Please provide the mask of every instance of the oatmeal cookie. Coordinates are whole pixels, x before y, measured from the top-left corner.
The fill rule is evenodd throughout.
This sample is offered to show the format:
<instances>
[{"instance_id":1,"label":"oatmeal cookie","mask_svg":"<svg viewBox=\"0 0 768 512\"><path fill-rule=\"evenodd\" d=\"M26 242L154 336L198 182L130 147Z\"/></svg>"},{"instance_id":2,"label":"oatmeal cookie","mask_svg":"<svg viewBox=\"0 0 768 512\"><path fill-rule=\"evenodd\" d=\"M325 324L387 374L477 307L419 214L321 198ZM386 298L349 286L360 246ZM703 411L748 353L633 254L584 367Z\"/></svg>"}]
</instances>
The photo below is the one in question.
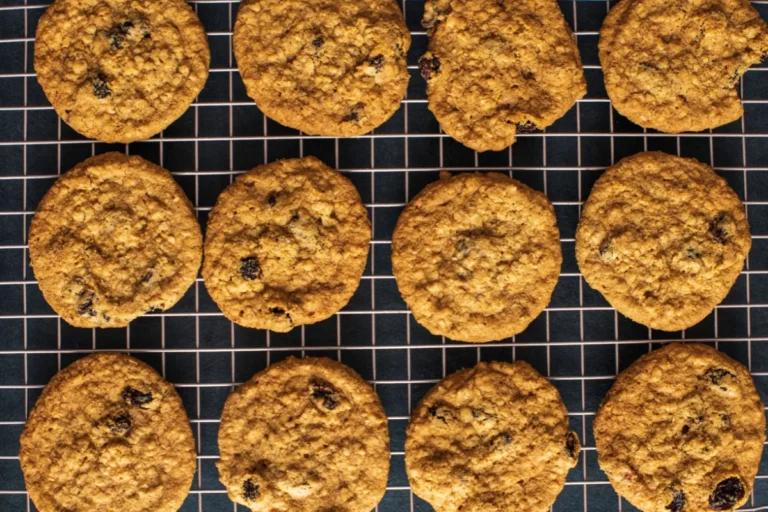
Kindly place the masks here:
<instances>
[{"instance_id":1,"label":"oatmeal cookie","mask_svg":"<svg viewBox=\"0 0 768 512\"><path fill-rule=\"evenodd\" d=\"M379 399L372 387L350 368L330 359L309 357L300 359L290 357L258 373L228 397L224 407L218 440L221 457L217 465L221 480L233 501L257 512L328 512L333 511L370 512L384 495L389 467L389 439L386 415Z\"/></svg>"},{"instance_id":2,"label":"oatmeal cookie","mask_svg":"<svg viewBox=\"0 0 768 512\"><path fill-rule=\"evenodd\" d=\"M56 0L44 13L37 26L34 56L34 66L40 85L59 116L74 129L87 137L107 142L127 143L151 137L164 129L184 113L207 81L210 58L207 37L199 18L184 0Z\"/></svg>"},{"instance_id":3,"label":"oatmeal cookie","mask_svg":"<svg viewBox=\"0 0 768 512\"><path fill-rule=\"evenodd\" d=\"M584 207L576 234L576 256L579 267L589 285L603 294L613 307L631 319L654 329L676 331L690 327L701 321L725 298L741 271L751 245L750 232L742 203L729 185L708 166L693 159L678 157L659 152L646 152L625 158L607 170L596 182Z\"/></svg>"},{"instance_id":4,"label":"oatmeal cookie","mask_svg":"<svg viewBox=\"0 0 768 512\"><path fill-rule=\"evenodd\" d=\"M357 191L350 181L314 157L282 160L258 167L237 178L220 196L208 219L203 270L206 288L226 317L242 326L286 332L300 325L318 322L331 316L348 303L358 286L366 264L371 236L371 229L366 210Z\"/></svg>"},{"instance_id":5,"label":"oatmeal cookie","mask_svg":"<svg viewBox=\"0 0 768 512\"><path fill-rule=\"evenodd\" d=\"M112 152L89 158L61 176L42 199L32 220L29 233L30 261L44 297L50 306L67 322L76 327L124 327L131 321L149 311L163 311L173 306L194 283L202 258L202 234L191 203L169 172L140 157Z\"/></svg>"},{"instance_id":6,"label":"oatmeal cookie","mask_svg":"<svg viewBox=\"0 0 768 512\"><path fill-rule=\"evenodd\" d=\"M562 257L554 208L544 195L500 173L469 173L452 176L444 171L439 181L429 185L410 201L398 220L392 240L392 266L399 290L417 321L432 333L460 341L487 342L512 336L524 330L548 304L559 276Z\"/></svg>"},{"instance_id":7,"label":"oatmeal cookie","mask_svg":"<svg viewBox=\"0 0 768 512\"><path fill-rule=\"evenodd\" d=\"M762 454L765 437L765 419L763 406L750 375L745 367L709 346L698 344L672 344L645 355L620 374L601 404L594 421L594 431L599 463L616 491L643 512L732 511L744 504L749 496Z\"/></svg>"},{"instance_id":8,"label":"oatmeal cookie","mask_svg":"<svg viewBox=\"0 0 768 512\"><path fill-rule=\"evenodd\" d=\"M176 512L187 497L196 468L195 443L187 416L176 390L146 363L122 354L102 353L86 356L60 371L47 385L31 412L21 436L20 462L28 492L37 510L47 512L98 510L102 512Z\"/></svg>"}]
</instances>

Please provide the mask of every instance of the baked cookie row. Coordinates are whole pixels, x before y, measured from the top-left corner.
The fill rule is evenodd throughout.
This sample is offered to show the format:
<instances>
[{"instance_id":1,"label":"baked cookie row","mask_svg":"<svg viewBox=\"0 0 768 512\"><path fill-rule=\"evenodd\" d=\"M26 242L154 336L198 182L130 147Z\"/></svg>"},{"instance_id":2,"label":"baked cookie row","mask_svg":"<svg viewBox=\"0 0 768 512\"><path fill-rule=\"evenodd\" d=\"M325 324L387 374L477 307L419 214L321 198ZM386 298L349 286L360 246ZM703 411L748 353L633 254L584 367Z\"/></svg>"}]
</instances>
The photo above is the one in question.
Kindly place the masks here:
<instances>
[{"instance_id":1,"label":"baked cookie row","mask_svg":"<svg viewBox=\"0 0 768 512\"><path fill-rule=\"evenodd\" d=\"M618 493L644 512L731 511L747 502L766 441L764 408L747 369L713 348L698 344L672 344L643 356L619 375L598 409L593 426L599 464ZM226 398L218 434L218 474L231 500L256 512L370 511L386 492L390 452L387 417L375 390L350 368L327 358L287 358L258 373ZM59 372L46 387L31 412L21 436L21 463L29 494L40 512L68 510L177 511L186 497L196 468L194 441L183 405L172 386L147 365L127 355L94 353ZM412 411L405 442L405 468L413 491L440 512L515 510L523 512L547 512L563 488L569 471L581 462L579 435L570 429L567 410L556 387L524 361L483 363L448 376L432 388Z\"/></svg>"},{"instance_id":2,"label":"baked cookie row","mask_svg":"<svg viewBox=\"0 0 768 512\"><path fill-rule=\"evenodd\" d=\"M42 89L61 118L83 135L103 141L127 143L155 136L183 114L203 88L209 74L210 52L204 26L185 0L56 0L41 17L36 34L34 65ZM396 0L356 0L339 3L333 0L246 0L241 3L232 38L234 52L246 90L268 117L309 134L340 136L362 135L385 122L399 107L410 77L405 60L412 40Z\"/></svg>"},{"instance_id":3,"label":"baked cookie row","mask_svg":"<svg viewBox=\"0 0 768 512\"><path fill-rule=\"evenodd\" d=\"M412 41L396 0L244 0L240 5L232 36L233 50L248 94L269 118L310 135L359 136L383 124L400 106L410 79L406 59ZM205 32L197 16L183 0L56 0L43 15L37 27L34 64L39 82L58 115L80 133L106 142L128 142L153 137L180 116L204 87L211 59ZM446 133L476 151L500 150L515 142L516 134L549 127L586 94L586 83L576 43L556 0L427 0L422 22L429 37L429 49L419 60L420 71L427 84L429 107ZM742 74L768 51L768 27L748 0L623 0L610 11L600 32L599 55L604 71L607 92L616 110L641 126L672 133L710 129L738 119L744 113L736 88Z\"/></svg>"},{"instance_id":4,"label":"baked cookie row","mask_svg":"<svg viewBox=\"0 0 768 512\"><path fill-rule=\"evenodd\" d=\"M170 309L195 281L204 251L202 274L208 292L227 318L243 326L283 332L328 318L346 305L356 290L365 268L372 234L367 211L353 184L314 157L279 161L256 168L240 176L222 192L208 217L205 247L193 207L169 173L138 156L110 153L90 158L62 176L42 199L29 227L30 261L45 299L69 324L80 327L122 327L143 313ZM628 318L654 329L678 331L699 323L724 299L738 277L752 243L743 204L722 177L701 162L650 151L626 158L607 170L594 185L576 231L575 257L587 282ZM562 260L560 236L553 206L543 194L501 173L467 173L453 176L445 172L410 201L399 218L392 238L392 266L397 285L416 320L432 333L460 341L483 342L509 338L523 331L547 307L559 278Z\"/></svg>"}]
</instances>

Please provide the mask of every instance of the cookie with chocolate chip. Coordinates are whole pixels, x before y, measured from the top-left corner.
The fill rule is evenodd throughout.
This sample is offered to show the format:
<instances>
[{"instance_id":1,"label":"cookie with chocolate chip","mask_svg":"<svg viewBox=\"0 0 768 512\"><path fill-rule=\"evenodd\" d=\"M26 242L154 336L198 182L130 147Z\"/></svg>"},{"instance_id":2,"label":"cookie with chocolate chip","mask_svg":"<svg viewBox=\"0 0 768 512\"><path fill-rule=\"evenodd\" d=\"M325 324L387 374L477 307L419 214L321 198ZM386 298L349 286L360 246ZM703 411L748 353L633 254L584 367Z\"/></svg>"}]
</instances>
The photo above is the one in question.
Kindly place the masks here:
<instances>
[{"instance_id":1,"label":"cookie with chocolate chip","mask_svg":"<svg viewBox=\"0 0 768 512\"><path fill-rule=\"evenodd\" d=\"M83 358L57 373L45 388L30 413L20 439L20 460L26 487L37 510L47 512L95 510L114 512L175 512L180 508L189 492L196 467L195 445L188 419L180 398L172 386L147 364L126 355L101 353Z\"/></svg>"},{"instance_id":2,"label":"cookie with chocolate chip","mask_svg":"<svg viewBox=\"0 0 768 512\"><path fill-rule=\"evenodd\" d=\"M284 125L312 135L353 136L364 134L384 123L399 107L409 81L406 58L411 42L410 35L396 0L312 0L245 0L240 5L234 29L233 44L239 70L248 94L268 117Z\"/></svg>"},{"instance_id":3,"label":"cookie with chocolate chip","mask_svg":"<svg viewBox=\"0 0 768 512\"><path fill-rule=\"evenodd\" d=\"M367 211L355 187L349 180L314 157L278 161L258 167L240 176L222 192L209 216L206 235L203 275L208 292L227 318L243 326L285 332L299 325L319 322L334 314L348 302L357 288L366 264L371 234Z\"/></svg>"},{"instance_id":4,"label":"cookie with chocolate chip","mask_svg":"<svg viewBox=\"0 0 768 512\"><path fill-rule=\"evenodd\" d=\"M42 199L32 220L29 233L30 258L36 279L46 301L65 321L76 327L122 327L147 312L165 310L173 306L194 282L202 260L202 234L191 203L169 172L140 157L113 152L89 158L60 177Z\"/></svg>"},{"instance_id":5,"label":"cookie with chocolate chip","mask_svg":"<svg viewBox=\"0 0 768 512\"><path fill-rule=\"evenodd\" d=\"M622 0L608 12L600 32L599 58L603 68L606 90L616 110L638 125L670 133L704 130L717 127L739 119L744 114L738 91L741 77L751 65L759 63L768 51L768 26L749 0Z\"/></svg>"},{"instance_id":6,"label":"cookie with chocolate chip","mask_svg":"<svg viewBox=\"0 0 768 512\"><path fill-rule=\"evenodd\" d=\"M309 357L300 359L290 357L256 374L226 399L218 435L218 444L221 457L217 464L220 478L231 500L254 511L281 510L296 512L337 511L371 511L384 495L389 467L389 438L386 414L374 389L349 367L330 359Z\"/></svg>"},{"instance_id":7,"label":"cookie with chocolate chip","mask_svg":"<svg viewBox=\"0 0 768 512\"><path fill-rule=\"evenodd\" d=\"M446 133L468 147L477 151L500 150L515 142L517 133L525 133L550 126L586 94L586 83L577 45L556 0L426 0L423 22L429 36L428 52L418 61L421 73L427 84L429 107Z\"/></svg>"},{"instance_id":8,"label":"cookie with chocolate chip","mask_svg":"<svg viewBox=\"0 0 768 512\"><path fill-rule=\"evenodd\" d=\"M207 81L210 55L206 34L200 20L185 0L56 0L44 13L37 26L34 54L34 66L40 85L59 116L74 129L87 137L103 141L124 143L150 138L164 129L185 112Z\"/></svg>"},{"instance_id":9,"label":"cookie with chocolate chip","mask_svg":"<svg viewBox=\"0 0 768 512\"><path fill-rule=\"evenodd\" d=\"M405 449L406 470L413 492L426 501L438 512L517 510L531 512L547 512L565 485L567 473L578 464L580 449L578 434L570 430L567 410L556 388L527 363L519 361L514 363L481 363L473 368L461 370L447 377L429 391L414 410L408 427Z\"/></svg>"},{"instance_id":10,"label":"cookie with chocolate chip","mask_svg":"<svg viewBox=\"0 0 768 512\"><path fill-rule=\"evenodd\" d=\"M716 174L712 168L694 159L678 157L659 152L646 152L622 159L603 174L595 184L585 205L576 233L576 256L580 269L589 285L603 294L610 304L630 319L654 329L676 331L690 327L701 321L725 298L741 271L751 245L751 238L743 204L725 180Z\"/></svg>"},{"instance_id":11,"label":"cookie with chocolate chip","mask_svg":"<svg viewBox=\"0 0 768 512\"><path fill-rule=\"evenodd\" d=\"M763 406L749 372L744 366L709 346L689 343L669 345L645 355L620 374L601 404L594 421L594 433L600 466L618 493L643 512L732 511L745 504L752 490L765 442L765 418Z\"/></svg>"},{"instance_id":12,"label":"cookie with chocolate chip","mask_svg":"<svg viewBox=\"0 0 768 512\"><path fill-rule=\"evenodd\" d=\"M523 331L548 304L558 279L562 260L559 232L553 206L543 194L501 173L468 173L452 176L444 171L440 180L429 185L410 201L399 218L392 238L392 265L398 288L417 321L433 334L445 336L457 341L486 342L510 337Z\"/></svg>"}]
</instances>

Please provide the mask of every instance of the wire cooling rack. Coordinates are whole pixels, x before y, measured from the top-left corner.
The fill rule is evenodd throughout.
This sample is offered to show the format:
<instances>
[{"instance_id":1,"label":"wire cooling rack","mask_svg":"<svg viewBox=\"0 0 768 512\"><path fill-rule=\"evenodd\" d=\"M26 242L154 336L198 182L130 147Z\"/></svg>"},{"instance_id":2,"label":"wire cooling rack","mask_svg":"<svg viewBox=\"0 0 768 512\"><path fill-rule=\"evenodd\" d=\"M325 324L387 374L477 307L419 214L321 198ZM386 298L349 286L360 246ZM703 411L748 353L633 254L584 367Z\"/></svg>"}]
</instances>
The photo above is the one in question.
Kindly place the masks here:
<instances>
[{"instance_id":1,"label":"wire cooling rack","mask_svg":"<svg viewBox=\"0 0 768 512\"><path fill-rule=\"evenodd\" d=\"M442 376L480 361L525 359L555 383L568 407L572 429L578 432L585 448L553 510L563 512L637 510L616 495L598 466L592 431L594 412L617 373L660 342L682 339L708 342L749 367L764 401L768 402L768 119L768 65L752 67L740 84L746 114L741 120L709 132L671 136L638 128L613 110L606 96L597 54L598 30L610 5L607 1L569 0L558 2L576 35L590 92L547 132L522 135L512 149L479 155L442 134L426 103L425 82L418 76L417 59L426 49L427 37L420 24L425 0L399 0L414 38L409 60L412 77L407 96L396 115L372 134L350 140L305 136L266 119L246 95L232 55L231 31L238 7L237 0L199 0L192 2L208 31L213 68L205 88L191 109L157 138L128 145L107 145L84 139L59 120L37 84L32 64L35 24L49 2L36 0L0 0L0 511L35 511L25 492L18 457L18 439L27 414L49 379L62 367L85 354L100 350L123 350L145 360L176 385L191 418L199 452L198 467L191 494L181 509L186 512L246 511L230 503L216 473L218 423L224 400L234 387L269 364L291 355L326 355L350 365L375 386L385 405L391 433L392 467L386 493L378 512L425 512L433 509L411 494L403 465L405 429L411 408ZM279 158L315 155L346 174L357 186L369 210L374 233L367 270L350 305L329 320L281 334L239 328L220 315L200 279L171 311L143 316L124 329L99 330L75 329L62 322L44 302L27 261L26 232L37 203L59 175L89 156L112 150L139 154L171 170L194 203L203 227L218 194L242 171ZM580 210L593 183L607 165L644 149L695 157L714 166L744 200L753 234L753 248L745 269L723 304L700 324L682 333L655 332L619 316L580 276L574 255L574 234ZM550 307L524 332L514 338L477 347L432 336L415 322L397 291L390 264L390 240L396 219L408 199L437 177L440 169L455 171L492 170L504 172L546 193L555 206L565 261ZM768 457L764 457L747 509L768 511ZM768 19L768 1L754 1L755 7Z\"/></svg>"}]
</instances>

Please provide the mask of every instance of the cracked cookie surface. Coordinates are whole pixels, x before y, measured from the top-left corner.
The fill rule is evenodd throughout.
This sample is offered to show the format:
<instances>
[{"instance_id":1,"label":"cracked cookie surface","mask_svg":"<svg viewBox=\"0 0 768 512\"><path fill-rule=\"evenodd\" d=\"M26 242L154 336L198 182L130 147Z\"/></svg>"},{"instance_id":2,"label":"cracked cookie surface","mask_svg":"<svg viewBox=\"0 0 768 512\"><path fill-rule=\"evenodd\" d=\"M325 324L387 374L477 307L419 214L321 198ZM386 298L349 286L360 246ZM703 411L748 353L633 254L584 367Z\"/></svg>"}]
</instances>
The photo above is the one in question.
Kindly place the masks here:
<instances>
[{"instance_id":1,"label":"cracked cookie surface","mask_svg":"<svg viewBox=\"0 0 768 512\"><path fill-rule=\"evenodd\" d=\"M575 432L570 431L567 411L556 388L527 363L519 361L514 363L481 363L470 369L465 369L448 376L428 392L413 412L407 431L405 454L407 474L414 493L429 502L437 512L480 512L502 510L513 510L523 512L546 512L564 487L568 471L577 465L580 449L579 439Z\"/></svg>"},{"instance_id":2,"label":"cracked cookie surface","mask_svg":"<svg viewBox=\"0 0 768 512\"><path fill-rule=\"evenodd\" d=\"M180 398L173 387L148 365L127 355L102 353L84 357L57 373L44 389L31 412L21 436L20 460L27 488L37 509L42 512L97 510L105 512L176 512L188 495L196 467L195 445L188 419Z\"/></svg>"},{"instance_id":3,"label":"cracked cookie surface","mask_svg":"<svg viewBox=\"0 0 768 512\"><path fill-rule=\"evenodd\" d=\"M169 172L137 156L128 156L121 153L108 153L87 159L60 177L42 199L32 220L29 233L30 260L41 291L48 304L67 322L76 327L122 327L146 312L157 310L163 311L173 306L194 282L202 259L202 235L191 203Z\"/></svg>"},{"instance_id":4,"label":"cracked cookie surface","mask_svg":"<svg viewBox=\"0 0 768 512\"><path fill-rule=\"evenodd\" d=\"M243 326L285 332L296 326L324 320L346 305L357 288L366 264L371 234L367 211L354 185L345 177L312 156L299 159L282 160L258 167L240 176L221 194L209 216L206 238L203 272L206 288L227 318Z\"/></svg>"},{"instance_id":5,"label":"cracked cookie surface","mask_svg":"<svg viewBox=\"0 0 768 512\"><path fill-rule=\"evenodd\" d=\"M594 421L594 431L599 463L616 491L643 512L676 512L718 510L734 510L747 502L762 454L765 437L765 419L763 407L749 372L744 366L712 348L701 344L672 344L645 355L620 374L601 404Z\"/></svg>"},{"instance_id":6,"label":"cracked cookie surface","mask_svg":"<svg viewBox=\"0 0 768 512\"><path fill-rule=\"evenodd\" d=\"M427 82L429 106L445 132L466 146L477 151L500 150L515 142L517 133L546 128L566 113L576 101L586 95L586 85L579 51L556 0L427 0L423 22L429 36L428 52L419 60L422 75Z\"/></svg>"},{"instance_id":7,"label":"cracked cookie surface","mask_svg":"<svg viewBox=\"0 0 768 512\"><path fill-rule=\"evenodd\" d=\"M127 143L151 137L165 128L184 113L205 84L208 74L210 55L206 34L198 17L186 2L181 0L56 0L42 16L37 27L34 56L34 65L40 85L59 116L74 129L85 136L107 142Z\"/></svg>"},{"instance_id":8,"label":"cracked cookie surface","mask_svg":"<svg viewBox=\"0 0 768 512\"><path fill-rule=\"evenodd\" d=\"M731 187L708 166L693 159L683 158L659 152L645 152L623 159L606 171L595 184L585 205L576 233L576 256L579 267L589 285L603 294L613 307L634 321L655 329L674 331L693 326L702 320L725 298L738 276L751 246L750 232L742 203Z\"/></svg>"},{"instance_id":9,"label":"cracked cookie surface","mask_svg":"<svg viewBox=\"0 0 768 512\"><path fill-rule=\"evenodd\" d=\"M248 94L268 117L282 124L312 135L353 136L368 132L385 122L399 107L410 79L405 59L412 40L396 0L349 0L342 2L334 0L244 0L239 9L234 31L233 45L239 68Z\"/></svg>"},{"instance_id":10,"label":"cracked cookie surface","mask_svg":"<svg viewBox=\"0 0 768 512\"><path fill-rule=\"evenodd\" d=\"M443 171L440 180L429 185L409 202L397 222L392 241L392 265L398 288L417 321L432 333L461 341L484 342L506 338L523 331L548 304L559 276L562 257L554 208L544 195L500 173L450 175Z\"/></svg>"},{"instance_id":11,"label":"cracked cookie surface","mask_svg":"<svg viewBox=\"0 0 768 512\"><path fill-rule=\"evenodd\" d=\"M740 78L750 66L760 62L768 49L768 27L748 0L621 0L608 14L600 31L599 56L604 72L605 87L612 103L619 112L638 125L670 133L703 130L720 126L739 119L744 114L737 89Z\"/></svg>"},{"instance_id":12,"label":"cracked cookie surface","mask_svg":"<svg viewBox=\"0 0 768 512\"><path fill-rule=\"evenodd\" d=\"M390 457L387 418L374 389L349 367L326 358L289 358L256 374L226 399L217 441L222 458L217 464L220 477L232 500L257 512L304 512L329 511L368 512L374 508L385 493Z\"/></svg>"}]
</instances>

